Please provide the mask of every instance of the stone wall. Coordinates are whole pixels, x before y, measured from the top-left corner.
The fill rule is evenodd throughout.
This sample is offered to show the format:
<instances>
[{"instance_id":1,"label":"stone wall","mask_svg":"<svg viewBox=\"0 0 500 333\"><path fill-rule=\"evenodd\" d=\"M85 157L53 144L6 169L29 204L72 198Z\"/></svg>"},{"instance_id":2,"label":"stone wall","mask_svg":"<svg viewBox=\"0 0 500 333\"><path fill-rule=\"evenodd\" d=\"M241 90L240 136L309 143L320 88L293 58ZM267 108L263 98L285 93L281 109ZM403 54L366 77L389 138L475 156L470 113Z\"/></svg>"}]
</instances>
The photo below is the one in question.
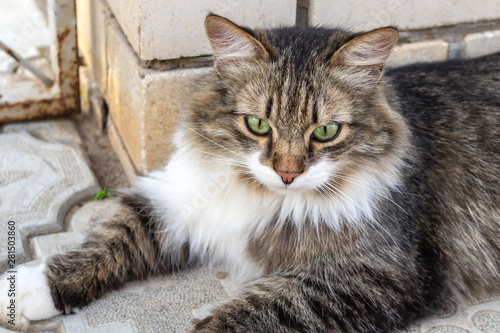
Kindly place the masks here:
<instances>
[{"instance_id":1,"label":"stone wall","mask_svg":"<svg viewBox=\"0 0 500 333\"><path fill-rule=\"evenodd\" d=\"M282 25L321 25L340 26L358 30L364 30L395 24L400 30L400 40L388 63L392 67L418 62L426 62L479 56L500 51L500 5L497 0L482 0L480 6L477 1L433 0L354 0L350 1L332 0L203 0L77 0L80 51L87 68L89 80L83 80L85 89L96 91L104 100L91 103L106 127L114 146L130 173L145 173L162 166L172 150L170 143L177 116L192 91L193 83L211 71L210 49L204 33L203 24L206 13L213 12L227 17L238 23L252 27L268 27Z\"/></svg>"}]
</instances>

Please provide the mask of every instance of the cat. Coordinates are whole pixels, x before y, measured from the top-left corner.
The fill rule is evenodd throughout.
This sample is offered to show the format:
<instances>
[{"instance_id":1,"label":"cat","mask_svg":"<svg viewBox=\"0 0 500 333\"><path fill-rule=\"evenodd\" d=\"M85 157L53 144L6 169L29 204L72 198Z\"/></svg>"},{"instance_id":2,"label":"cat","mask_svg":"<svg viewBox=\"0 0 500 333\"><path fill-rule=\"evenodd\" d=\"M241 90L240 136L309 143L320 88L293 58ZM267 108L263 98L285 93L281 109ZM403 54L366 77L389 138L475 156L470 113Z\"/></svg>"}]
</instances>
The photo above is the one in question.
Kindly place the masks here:
<instances>
[{"instance_id":1,"label":"cat","mask_svg":"<svg viewBox=\"0 0 500 333\"><path fill-rule=\"evenodd\" d=\"M402 329L416 321L449 308L462 299L471 299L500 289L500 63L500 53L474 60L452 61L385 70L385 64L399 37L393 26L360 33L320 27L302 28L248 29L211 13L204 24L214 55L214 73L207 78L179 122L174 139L176 149L165 168L138 179L136 186L119 194L120 209L90 232L85 242L75 250L49 257L37 266L19 265L17 321L25 326L30 322L69 312L130 281L199 264L225 268L242 287L235 296L212 310L209 316L194 323L194 332L388 332ZM5 276L0 283L0 306L8 306Z\"/></svg>"}]
</instances>

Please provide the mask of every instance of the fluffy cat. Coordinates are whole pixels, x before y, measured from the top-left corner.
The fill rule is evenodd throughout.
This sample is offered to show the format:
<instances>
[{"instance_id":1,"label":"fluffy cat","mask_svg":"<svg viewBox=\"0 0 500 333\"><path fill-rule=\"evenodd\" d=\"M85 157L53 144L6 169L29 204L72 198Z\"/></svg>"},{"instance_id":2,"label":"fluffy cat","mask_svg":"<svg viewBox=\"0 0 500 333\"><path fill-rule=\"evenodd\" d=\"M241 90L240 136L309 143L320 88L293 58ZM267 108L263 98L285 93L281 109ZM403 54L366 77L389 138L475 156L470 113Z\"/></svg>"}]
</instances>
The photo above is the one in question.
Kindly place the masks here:
<instances>
[{"instance_id":1,"label":"fluffy cat","mask_svg":"<svg viewBox=\"0 0 500 333\"><path fill-rule=\"evenodd\" d=\"M75 250L49 258L37 267L19 266L18 323L42 319L80 307L133 279L142 279L197 263L221 266L242 284L240 292L194 325L194 332L386 332L401 329L464 298L473 298L500 288L500 54L472 60L410 66L384 73L384 65L397 40L397 31L390 27L359 33L324 28L253 30L239 26L220 16L208 15L205 28L214 53L215 72L207 80L180 121L175 137L176 150L165 168L139 179L135 188L120 194L121 209L89 233L86 242ZM6 282L4 277L0 283L0 307L7 306Z\"/></svg>"}]
</instances>

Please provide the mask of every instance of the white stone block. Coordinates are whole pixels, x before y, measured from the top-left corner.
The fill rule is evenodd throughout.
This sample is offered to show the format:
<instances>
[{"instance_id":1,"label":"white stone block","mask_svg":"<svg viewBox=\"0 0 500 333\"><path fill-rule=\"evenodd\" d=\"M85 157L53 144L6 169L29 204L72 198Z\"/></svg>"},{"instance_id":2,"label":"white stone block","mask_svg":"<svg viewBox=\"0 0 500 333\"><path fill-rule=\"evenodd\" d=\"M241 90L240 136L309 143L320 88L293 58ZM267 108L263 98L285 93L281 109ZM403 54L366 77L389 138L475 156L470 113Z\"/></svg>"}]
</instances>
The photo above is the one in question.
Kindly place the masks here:
<instances>
[{"instance_id":1,"label":"white stone block","mask_svg":"<svg viewBox=\"0 0 500 333\"><path fill-rule=\"evenodd\" d=\"M396 46L387 62L387 67L399 67L415 63L432 62L447 60L449 48L449 43L442 40L430 40L428 41L424 41L412 43L404 43Z\"/></svg>"},{"instance_id":2,"label":"white stone block","mask_svg":"<svg viewBox=\"0 0 500 333\"><path fill-rule=\"evenodd\" d=\"M422 0L418 1L396 0L353 0L349 1L319 0L310 0L309 23L313 25L329 25L345 27L356 30L366 30L389 25L395 25L404 30L409 29L417 29L485 20L500 19L500 5L498 0L467 1L445 0Z\"/></svg>"},{"instance_id":3,"label":"white stone block","mask_svg":"<svg viewBox=\"0 0 500 333\"><path fill-rule=\"evenodd\" d=\"M111 123L116 127L119 138L112 138L112 142L116 143L121 140L126 149L127 155L132 161L136 170L142 173L151 171L164 165L172 150L171 139L177 120L177 115L184 107L195 87L195 83L214 70L210 68L183 69L167 71L154 70L141 67L137 55L127 41L116 21L112 19L106 30L107 50L107 81L104 96L108 104Z\"/></svg>"},{"instance_id":4,"label":"white stone block","mask_svg":"<svg viewBox=\"0 0 500 333\"><path fill-rule=\"evenodd\" d=\"M500 51L500 29L495 31L489 31L477 33L473 33L466 35L464 39L467 58L473 58L495 53Z\"/></svg>"},{"instance_id":5,"label":"white stone block","mask_svg":"<svg viewBox=\"0 0 500 333\"><path fill-rule=\"evenodd\" d=\"M212 54L204 32L204 21L209 11L224 16L240 24L252 27L266 27L282 25L291 25L295 24L296 8L296 0L225 0L211 1L205 0L197 1L189 0L185 1L171 0L107 0L107 1L134 50L142 60L158 59L163 60Z\"/></svg>"}]
</instances>

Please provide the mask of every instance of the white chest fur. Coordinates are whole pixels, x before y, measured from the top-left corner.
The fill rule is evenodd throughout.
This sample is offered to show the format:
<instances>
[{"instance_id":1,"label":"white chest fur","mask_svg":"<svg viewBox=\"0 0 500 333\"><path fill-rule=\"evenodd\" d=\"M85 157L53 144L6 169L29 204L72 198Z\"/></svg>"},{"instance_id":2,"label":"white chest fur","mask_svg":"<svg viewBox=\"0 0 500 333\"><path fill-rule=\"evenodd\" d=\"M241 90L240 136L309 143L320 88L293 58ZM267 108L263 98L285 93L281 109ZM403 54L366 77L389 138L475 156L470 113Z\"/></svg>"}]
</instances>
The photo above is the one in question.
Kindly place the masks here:
<instances>
[{"instance_id":1,"label":"white chest fur","mask_svg":"<svg viewBox=\"0 0 500 333\"><path fill-rule=\"evenodd\" d=\"M271 191L257 191L238 181L235 173L227 162L219 160L200 160L200 156L186 149L178 149L164 169L139 180L138 186L143 190L143 195L151 199L157 213L163 217L165 222L165 231L171 235L171 239L180 243L189 242L191 252L201 256L204 261L213 264L221 264L243 281L258 277L262 272L245 253L250 236L262 229L276 217L279 223L292 223L299 225L307 221L314 224L325 223L335 229L345 222L354 223L366 222L373 219L372 207L375 191L364 185L357 186L353 183L348 191L339 190L335 199L314 194L310 191L283 193Z\"/></svg>"},{"instance_id":2,"label":"white chest fur","mask_svg":"<svg viewBox=\"0 0 500 333\"><path fill-rule=\"evenodd\" d=\"M180 242L189 242L191 252L201 256L203 260L211 264L221 264L234 273L241 275L240 279L248 279L257 277L262 273L245 254L249 236L258 226L268 220L268 216L278 209L279 202L266 202L266 198L254 194L248 191L236 181L235 177L224 163L217 163L209 165L199 162L197 157L185 151L178 151L172 158L170 162L162 171L154 172L148 177L140 179L139 185L145 196L151 199L157 211L165 220L165 231L171 234L173 239Z\"/></svg>"}]
</instances>

